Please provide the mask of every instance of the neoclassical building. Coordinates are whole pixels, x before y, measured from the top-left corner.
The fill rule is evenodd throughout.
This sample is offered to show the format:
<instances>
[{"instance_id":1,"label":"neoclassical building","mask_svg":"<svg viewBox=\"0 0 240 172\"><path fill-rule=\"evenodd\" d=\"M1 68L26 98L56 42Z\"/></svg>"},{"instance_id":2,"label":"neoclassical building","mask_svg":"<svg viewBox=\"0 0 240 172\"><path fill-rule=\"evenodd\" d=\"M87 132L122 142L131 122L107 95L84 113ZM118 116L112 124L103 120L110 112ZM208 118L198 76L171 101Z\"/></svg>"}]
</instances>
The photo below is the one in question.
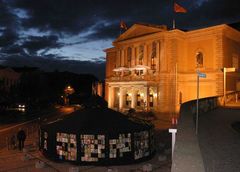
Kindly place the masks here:
<instances>
[{"instance_id":1,"label":"neoclassical building","mask_svg":"<svg viewBox=\"0 0 240 172\"><path fill-rule=\"evenodd\" d=\"M224 85L224 78L223 67L229 68L232 67L239 69L240 57L240 32L226 24L219 25L191 31L184 31L177 29L169 30L164 26L145 24L135 24L118 37L113 43L113 47L105 50L106 54L106 75L105 98L110 108L121 111L125 111L131 108L138 110L150 110L162 112L178 112L181 103L197 98L197 70L206 74L207 78L200 78L200 90L199 94L200 98L219 95L223 95ZM237 71L232 73L227 73L227 91L231 91L240 90L240 78Z\"/></svg>"}]
</instances>

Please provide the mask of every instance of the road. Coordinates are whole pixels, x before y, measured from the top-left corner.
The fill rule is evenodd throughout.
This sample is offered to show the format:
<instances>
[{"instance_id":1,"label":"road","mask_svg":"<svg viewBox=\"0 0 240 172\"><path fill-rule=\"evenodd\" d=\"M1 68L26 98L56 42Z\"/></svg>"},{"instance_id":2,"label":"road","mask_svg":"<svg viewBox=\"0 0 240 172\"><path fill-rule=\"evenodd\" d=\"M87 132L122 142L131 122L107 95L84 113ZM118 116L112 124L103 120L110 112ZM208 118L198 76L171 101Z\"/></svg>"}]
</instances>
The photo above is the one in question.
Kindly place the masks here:
<instances>
[{"instance_id":1,"label":"road","mask_svg":"<svg viewBox=\"0 0 240 172\"><path fill-rule=\"evenodd\" d=\"M57 117L66 115L74 111L74 108L72 107L60 107L62 108L47 110L48 111L39 112L39 114L35 116L41 116L42 119L49 120L53 119ZM5 130L9 128L9 129L14 127L17 126L18 126L26 122L33 121L39 118L34 118L36 119L27 120L29 121L15 123L7 124L0 124L0 132Z\"/></svg>"},{"instance_id":2,"label":"road","mask_svg":"<svg viewBox=\"0 0 240 172\"><path fill-rule=\"evenodd\" d=\"M22 128L28 133L26 134L31 134L37 131L38 129L38 122L39 124L38 118L19 123L9 124L4 125L0 125L0 149L6 146L9 142L9 137L10 139L12 135L17 133L18 132L18 128ZM74 108L72 107L63 107L55 110L42 111L41 114L41 121L45 121L52 120L55 118L59 118L60 117L68 114L74 111Z\"/></svg>"},{"instance_id":3,"label":"road","mask_svg":"<svg viewBox=\"0 0 240 172\"><path fill-rule=\"evenodd\" d=\"M217 108L219 109L211 111L200 116L199 123L199 142L205 166L205 170L208 172L240 172L240 133L236 132L231 126L232 123L236 121L240 121L240 109Z\"/></svg>"}]
</instances>

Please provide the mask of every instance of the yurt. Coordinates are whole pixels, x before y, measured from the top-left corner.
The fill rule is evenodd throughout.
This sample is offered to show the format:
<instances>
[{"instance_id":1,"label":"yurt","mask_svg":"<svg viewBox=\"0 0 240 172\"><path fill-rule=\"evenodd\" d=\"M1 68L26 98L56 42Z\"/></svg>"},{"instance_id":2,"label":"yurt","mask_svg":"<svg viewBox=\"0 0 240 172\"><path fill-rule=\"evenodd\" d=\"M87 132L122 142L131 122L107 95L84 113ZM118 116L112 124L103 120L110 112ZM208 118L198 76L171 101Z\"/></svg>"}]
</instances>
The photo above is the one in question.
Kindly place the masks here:
<instances>
[{"instance_id":1,"label":"yurt","mask_svg":"<svg viewBox=\"0 0 240 172\"><path fill-rule=\"evenodd\" d=\"M79 164L105 164L127 164L146 160L152 157L154 153L154 140L153 125L143 120L128 117L119 112L106 108L94 107L96 108L86 108L74 112L61 119L46 123L41 125L40 130L40 148L43 154L50 159L55 160L73 162Z\"/></svg>"}]
</instances>

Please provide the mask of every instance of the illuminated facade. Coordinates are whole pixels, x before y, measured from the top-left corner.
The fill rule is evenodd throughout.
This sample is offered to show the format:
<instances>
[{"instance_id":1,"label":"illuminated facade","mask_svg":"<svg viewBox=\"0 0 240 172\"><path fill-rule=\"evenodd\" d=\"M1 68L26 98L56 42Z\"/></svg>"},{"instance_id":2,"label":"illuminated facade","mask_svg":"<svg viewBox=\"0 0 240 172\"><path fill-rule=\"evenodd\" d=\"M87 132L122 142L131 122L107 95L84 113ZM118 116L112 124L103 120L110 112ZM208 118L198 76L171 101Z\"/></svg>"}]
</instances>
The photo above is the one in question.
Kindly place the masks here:
<instances>
[{"instance_id":1,"label":"illuminated facade","mask_svg":"<svg viewBox=\"0 0 240 172\"><path fill-rule=\"evenodd\" d=\"M105 98L108 102L108 107L121 111L125 111L131 108L138 110L150 110L162 112L178 112L181 103L194 99L196 99L197 76L196 71L198 70L203 73L206 73L207 78L200 78L200 98L219 95L223 95L223 67L232 67L239 68L240 48L240 32L225 24L186 32L176 29L168 31L166 27L161 26L142 24L135 24L113 42L113 47L105 50L106 54L106 75ZM240 81L237 72L227 75L227 91L232 91L239 90L239 85Z\"/></svg>"}]
</instances>

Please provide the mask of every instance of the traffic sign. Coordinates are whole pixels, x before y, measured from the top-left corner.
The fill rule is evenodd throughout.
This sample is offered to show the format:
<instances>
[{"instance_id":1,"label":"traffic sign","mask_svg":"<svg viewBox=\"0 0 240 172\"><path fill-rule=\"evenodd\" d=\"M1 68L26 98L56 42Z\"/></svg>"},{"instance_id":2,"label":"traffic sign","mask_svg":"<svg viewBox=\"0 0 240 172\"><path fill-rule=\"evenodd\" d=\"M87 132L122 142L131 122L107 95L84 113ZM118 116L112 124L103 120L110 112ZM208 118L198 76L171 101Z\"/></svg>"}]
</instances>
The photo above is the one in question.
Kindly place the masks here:
<instances>
[{"instance_id":1,"label":"traffic sign","mask_svg":"<svg viewBox=\"0 0 240 172\"><path fill-rule=\"evenodd\" d=\"M200 73L199 71L198 76L201 78L206 78L206 74L204 73Z\"/></svg>"}]
</instances>

